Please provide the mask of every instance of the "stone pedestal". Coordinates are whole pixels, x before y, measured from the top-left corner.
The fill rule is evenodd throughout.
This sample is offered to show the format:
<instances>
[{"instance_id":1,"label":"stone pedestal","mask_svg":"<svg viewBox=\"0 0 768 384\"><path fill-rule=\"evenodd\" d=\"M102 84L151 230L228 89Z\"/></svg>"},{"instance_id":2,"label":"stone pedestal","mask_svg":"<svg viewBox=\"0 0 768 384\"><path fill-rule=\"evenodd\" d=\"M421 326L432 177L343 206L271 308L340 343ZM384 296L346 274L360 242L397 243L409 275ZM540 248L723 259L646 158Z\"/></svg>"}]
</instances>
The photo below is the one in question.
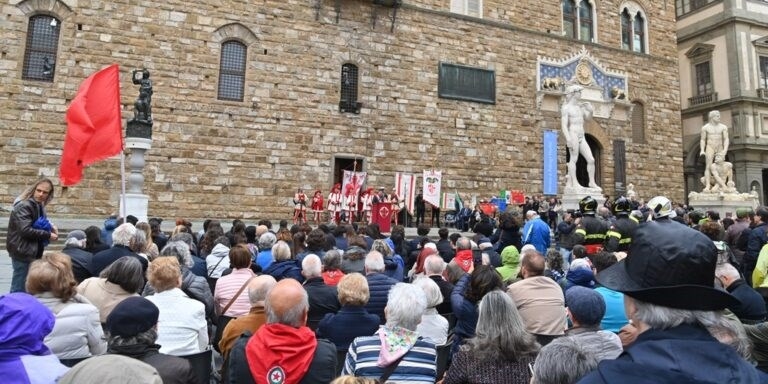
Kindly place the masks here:
<instances>
[{"instance_id":1,"label":"stone pedestal","mask_svg":"<svg viewBox=\"0 0 768 384\"><path fill-rule=\"evenodd\" d=\"M144 157L147 150L151 149L151 139L138 137L125 137L125 148L132 150L128 164L130 172L127 178L127 190L125 195L121 197L120 205L121 210L126 216L131 215L135 216L141 221L147 221L149 196L142 194L143 182L144 182L143 169L145 165L145 161Z\"/></svg>"},{"instance_id":2,"label":"stone pedestal","mask_svg":"<svg viewBox=\"0 0 768 384\"><path fill-rule=\"evenodd\" d=\"M565 187L561 200L563 209L572 209L579 210L579 201L585 197L590 196L598 201L598 207L604 203L603 192L601 188L575 187Z\"/></svg>"},{"instance_id":3,"label":"stone pedestal","mask_svg":"<svg viewBox=\"0 0 768 384\"><path fill-rule=\"evenodd\" d=\"M691 192L689 195L689 206L693 208L706 211L711 210L719 212L721 219L729 216L736 217L736 209L741 208L750 208L754 209L758 207L759 203L757 192L749 193L725 193Z\"/></svg>"},{"instance_id":4,"label":"stone pedestal","mask_svg":"<svg viewBox=\"0 0 768 384\"><path fill-rule=\"evenodd\" d=\"M121 194L120 207L120 212L124 212L125 215L132 215L138 218L140 222L148 222L148 208L149 196L142 194L126 193L123 197ZM125 201L125 207L123 204Z\"/></svg>"}]
</instances>

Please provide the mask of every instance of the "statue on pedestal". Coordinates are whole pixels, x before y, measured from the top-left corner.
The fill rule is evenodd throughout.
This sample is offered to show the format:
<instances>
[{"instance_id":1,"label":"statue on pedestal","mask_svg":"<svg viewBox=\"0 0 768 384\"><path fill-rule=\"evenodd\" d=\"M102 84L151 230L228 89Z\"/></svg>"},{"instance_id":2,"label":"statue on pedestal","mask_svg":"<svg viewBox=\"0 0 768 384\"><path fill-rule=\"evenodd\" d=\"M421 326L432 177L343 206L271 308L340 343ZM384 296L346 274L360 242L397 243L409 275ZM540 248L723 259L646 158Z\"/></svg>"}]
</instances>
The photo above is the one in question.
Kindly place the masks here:
<instances>
[{"instance_id":1,"label":"statue on pedestal","mask_svg":"<svg viewBox=\"0 0 768 384\"><path fill-rule=\"evenodd\" d=\"M718 192L731 193L737 193L734 182L732 181L733 171L733 167L732 163L724 161L723 155L719 153L715 154L714 163L709 165L709 179L706 174L701 180L705 187L703 192L720 193Z\"/></svg>"},{"instance_id":2,"label":"statue on pedestal","mask_svg":"<svg viewBox=\"0 0 768 384\"><path fill-rule=\"evenodd\" d=\"M583 88L578 85L569 85L566 89L565 94L566 100L561 109L561 119L562 129L570 155L570 158L567 165L566 184L566 188L585 188L577 181L576 170L577 162L579 155L583 156L587 163L587 170L589 178L588 187L591 188L600 189L595 180L595 159L585 137L585 132L584 125L585 121L592 118L593 106L588 102L581 102L581 92Z\"/></svg>"},{"instance_id":3,"label":"statue on pedestal","mask_svg":"<svg viewBox=\"0 0 768 384\"><path fill-rule=\"evenodd\" d=\"M700 143L700 155L705 155L705 171L702 180L704 184L704 192L710 192L713 185L720 185L717 181L714 184L711 179L713 175L712 169L717 155L721 156L721 165L717 165L719 172L725 172L721 169L728 149L729 144L728 127L720 122L720 111L714 110L708 114L709 122L702 127ZM725 189L726 184L723 185L721 190Z\"/></svg>"},{"instance_id":4,"label":"statue on pedestal","mask_svg":"<svg viewBox=\"0 0 768 384\"><path fill-rule=\"evenodd\" d=\"M134 118L128 121L126 133L126 137L136 137L140 138L151 139L152 129L153 124L151 108L151 104L153 92L152 83L150 79L150 74L147 69L133 70L132 77L133 84L139 85L139 95L134 104Z\"/></svg>"}]
</instances>

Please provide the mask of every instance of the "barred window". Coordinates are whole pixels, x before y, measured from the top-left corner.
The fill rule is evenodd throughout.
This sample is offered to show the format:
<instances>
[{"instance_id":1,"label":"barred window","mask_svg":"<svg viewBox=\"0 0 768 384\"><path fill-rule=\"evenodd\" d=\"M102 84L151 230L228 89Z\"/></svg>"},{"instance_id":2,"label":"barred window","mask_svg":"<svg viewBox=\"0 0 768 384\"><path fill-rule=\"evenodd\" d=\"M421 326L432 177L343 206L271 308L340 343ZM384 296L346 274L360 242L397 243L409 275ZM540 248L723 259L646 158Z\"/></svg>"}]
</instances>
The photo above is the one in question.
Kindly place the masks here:
<instances>
[{"instance_id":1,"label":"barred window","mask_svg":"<svg viewBox=\"0 0 768 384\"><path fill-rule=\"evenodd\" d=\"M57 57L58 43L60 31L60 20L54 17L46 15L37 15L30 17L29 21L23 67L22 78L28 80L38 80L42 81L53 82Z\"/></svg>"},{"instance_id":2,"label":"barred window","mask_svg":"<svg viewBox=\"0 0 768 384\"><path fill-rule=\"evenodd\" d=\"M236 41L225 41L221 47L221 57L218 90L218 100L243 101L246 66L247 48L243 43Z\"/></svg>"},{"instance_id":3,"label":"barred window","mask_svg":"<svg viewBox=\"0 0 768 384\"><path fill-rule=\"evenodd\" d=\"M356 65L347 63L347 64L342 65L341 72L341 97L339 105L340 112L346 112L359 113L360 107L359 103L357 102L358 98L358 68Z\"/></svg>"}]
</instances>

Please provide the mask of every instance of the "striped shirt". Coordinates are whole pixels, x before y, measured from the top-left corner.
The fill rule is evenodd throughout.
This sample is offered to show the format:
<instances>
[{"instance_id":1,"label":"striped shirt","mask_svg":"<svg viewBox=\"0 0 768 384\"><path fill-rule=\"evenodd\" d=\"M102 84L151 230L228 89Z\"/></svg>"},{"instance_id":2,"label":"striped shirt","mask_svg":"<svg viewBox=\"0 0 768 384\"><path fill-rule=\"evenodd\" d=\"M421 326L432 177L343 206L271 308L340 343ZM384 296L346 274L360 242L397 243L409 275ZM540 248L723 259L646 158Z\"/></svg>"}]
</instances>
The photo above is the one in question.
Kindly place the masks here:
<instances>
[{"instance_id":1,"label":"striped shirt","mask_svg":"<svg viewBox=\"0 0 768 384\"><path fill-rule=\"evenodd\" d=\"M436 375L436 360L437 356L436 349L434 344L419 338L415 345L406 353L387 381L397 383L425 383L434 384ZM379 354L382 346L379 335L357 337L350 346L342 373L342 375L353 375L357 377L365 377L378 379L385 370L377 365Z\"/></svg>"}]
</instances>

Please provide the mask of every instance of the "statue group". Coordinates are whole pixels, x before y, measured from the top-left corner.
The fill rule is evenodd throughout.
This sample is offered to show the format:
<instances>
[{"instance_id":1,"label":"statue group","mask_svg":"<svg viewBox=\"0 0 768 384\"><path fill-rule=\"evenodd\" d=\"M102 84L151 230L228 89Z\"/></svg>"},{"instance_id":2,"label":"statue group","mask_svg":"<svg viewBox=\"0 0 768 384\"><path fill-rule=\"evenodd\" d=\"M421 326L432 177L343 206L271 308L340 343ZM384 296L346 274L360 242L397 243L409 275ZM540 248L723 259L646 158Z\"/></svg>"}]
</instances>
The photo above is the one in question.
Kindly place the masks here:
<instances>
[{"instance_id":1,"label":"statue group","mask_svg":"<svg viewBox=\"0 0 768 384\"><path fill-rule=\"evenodd\" d=\"M704 186L703 192L716 193L737 193L733 179L733 168L732 163L725 161L725 157L728 150L729 142L728 127L720 122L720 111L714 110L708 114L708 123L703 126L701 130L700 147L700 155L705 156L705 167L704 176L700 179Z\"/></svg>"}]
</instances>

